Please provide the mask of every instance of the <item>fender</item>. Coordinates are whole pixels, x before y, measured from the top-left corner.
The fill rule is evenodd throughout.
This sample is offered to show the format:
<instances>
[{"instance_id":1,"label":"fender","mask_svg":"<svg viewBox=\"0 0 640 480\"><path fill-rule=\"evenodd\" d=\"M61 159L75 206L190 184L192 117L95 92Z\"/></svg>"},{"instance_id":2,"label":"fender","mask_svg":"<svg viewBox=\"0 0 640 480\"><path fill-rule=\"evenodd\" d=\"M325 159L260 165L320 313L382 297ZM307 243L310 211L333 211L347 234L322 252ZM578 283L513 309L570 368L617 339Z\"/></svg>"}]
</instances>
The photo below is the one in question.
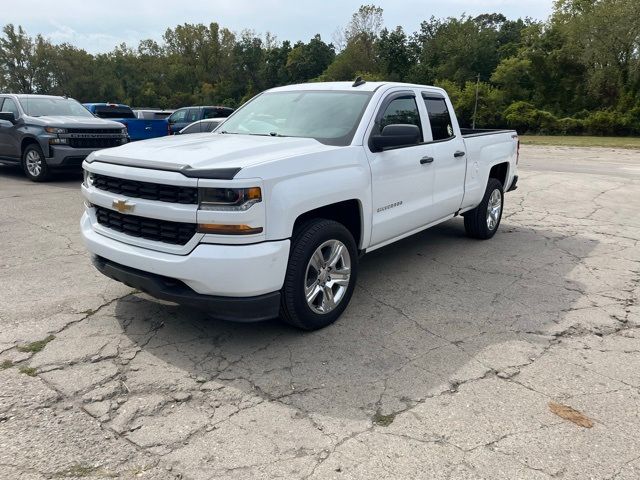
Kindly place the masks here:
<instances>
[{"instance_id":1,"label":"fender","mask_svg":"<svg viewBox=\"0 0 640 480\"><path fill-rule=\"evenodd\" d=\"M371 172L362 147L338 149L331 155L310 155L293 159L297 165L323 165L310 171L302 171L274 180L265 180L265 199L269 207L266 214L268 240L276 240L290 238L297 218L307 212L329 205L349 200L358 200L361 212L361 249L369 245L371 231Z\"/></svg>"}]
</instances>

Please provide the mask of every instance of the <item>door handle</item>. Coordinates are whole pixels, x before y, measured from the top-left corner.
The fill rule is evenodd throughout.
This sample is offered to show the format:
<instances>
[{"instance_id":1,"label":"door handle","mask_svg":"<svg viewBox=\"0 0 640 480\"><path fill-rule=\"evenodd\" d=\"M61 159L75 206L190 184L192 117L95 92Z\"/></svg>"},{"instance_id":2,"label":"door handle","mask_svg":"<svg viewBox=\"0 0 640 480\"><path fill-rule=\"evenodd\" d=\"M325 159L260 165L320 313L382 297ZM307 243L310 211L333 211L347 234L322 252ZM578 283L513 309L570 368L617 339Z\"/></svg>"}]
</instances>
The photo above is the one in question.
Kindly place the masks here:
<instances>
[{"instance_id":1,"label":"door handle","mask_svg":"<svg viewBox=\"0 0 640 480\"><path fill-rule=\"evenodd\" d=\"M426 156L420 159L420 163L421 165L433 163L434 159L433 157Z\"/></svg>"},{"instance_id":2,"label":"door handle","mask_svg":"<svg viewBox=\"0 0 640 480\"><path fill-rule=\"evenodd\" d=\"M454 157L458 158L461 157L465 156L465 152L463 151L457 151L454 153Z\"/></svg>"}]
</instances>

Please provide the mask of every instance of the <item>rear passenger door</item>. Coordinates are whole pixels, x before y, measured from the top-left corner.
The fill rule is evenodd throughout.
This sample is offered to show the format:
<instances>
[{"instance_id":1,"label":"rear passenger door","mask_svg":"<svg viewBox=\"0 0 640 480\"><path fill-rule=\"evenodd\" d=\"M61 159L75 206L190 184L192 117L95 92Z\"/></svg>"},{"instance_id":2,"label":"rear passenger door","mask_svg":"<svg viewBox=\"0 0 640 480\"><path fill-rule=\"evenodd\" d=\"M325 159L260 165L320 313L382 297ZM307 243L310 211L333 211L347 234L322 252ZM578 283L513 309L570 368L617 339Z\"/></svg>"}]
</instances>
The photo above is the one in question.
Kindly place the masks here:
<instances>
[{"instance_id":1,"label":"rear passenger door","mask_svg":"<svg viewBox=\"0 0 640 480\"><path fill-rule=\"evenodd\" d=\"M202 110L201 108L196 107L192 107L187 109L187 113L186 120L187 124L190 124L196 121L201 120Z\"/></svg>"},{"instance_id":2,"label":"rear passenger door","mask_svg":"<svg viewBox=\"0 0 640 480\"><path fill-rule=\"evenodd\" d=\"M434 177L431 159L431 146L423 143L423 138L417 144L389 149L379 152L373 152L370 145L365 146L372 173L372 190L373 210L371 240L371 246L378 245L412 231L429 223ZM379 134L386 125L397 124L410 124L417 125L424 136L424 123L418 107L419 98L414 90L403 90L390 92L382 101L376 114L374 124L370 127L367 140L373 135Z\"/></svg>"},{"instance_id":3,"label":"rear passenger door","mask_svg":"<svg viewBox=\"0 0 640 480\"><path fill-rule=\"evenodd\" d=\"M460 133L457 123L451 114L452 110L446 98L440 92L422 92L422 99L426 108L430 133L430 142L433 154L434 183L432 213L434 218L439 219L455 213L459 210L464 196L464 188L467 163L464 141Z\"/></svg>"}]
</instances>

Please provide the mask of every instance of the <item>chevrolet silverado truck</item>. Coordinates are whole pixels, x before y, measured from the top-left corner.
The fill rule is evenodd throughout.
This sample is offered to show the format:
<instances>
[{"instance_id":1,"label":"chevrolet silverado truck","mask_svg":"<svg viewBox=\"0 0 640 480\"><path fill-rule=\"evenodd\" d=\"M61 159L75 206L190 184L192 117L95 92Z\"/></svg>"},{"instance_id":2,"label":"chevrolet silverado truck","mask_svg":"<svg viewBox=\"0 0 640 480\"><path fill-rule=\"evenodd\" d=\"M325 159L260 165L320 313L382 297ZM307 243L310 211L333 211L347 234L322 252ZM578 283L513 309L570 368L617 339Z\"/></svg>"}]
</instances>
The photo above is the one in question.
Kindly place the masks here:
<instances>
[{"instance_id":1,"label":"chevrolet silverado truck","mask_svg":"<svg viewBox=\"0 0 640 480\"><path fill-rule=\"evenodd\" d=\"M218 318L237 321L253 321L279 317L290 324L310 331L333 323L347 307L357 282L359 256L460 215L469 236L479 239L493 238L501 221L505 191L513 190L517 184L518 138L515 131L461 131L446 91L431 86L359 82L315 83L274 88L251 99L212 133L168 137L97 152L84 160L85 178L82 187L86 208L81 220L81 234L97 269L107 276L162 299L203 309Z\"/></svg>"},{"instance_id":2,"label":"chevrolet silverado truck","mask_svg":"<svg viewBox=\"0 0 640 480\"><path fill-rule=\"evenodd\" d=\"M134 141L145 140L165 136L169 134L168 120L164 119L152 119L138 118L132 109L128 106L123 104L109 103L86 103L82 105L98 118L109 119L121 123L126 127L130 141Z\"/></svg>"},{"instance_id":3,"label":"chevrolet silverado truck","mask_svg":"<svg viewBox=\"0 0 640 480\"><path fill-rule=\"evenodd\" d=\"M37 182L46 181L52 170L65 167L74 167L79 170L84 159L91 153L97 150L121 145L128 142L127 131L121 123L96 118L79 103L71 98L53 96L0 94L0 163L20 165L29 179Z\"/></svg>"}]
</instances>

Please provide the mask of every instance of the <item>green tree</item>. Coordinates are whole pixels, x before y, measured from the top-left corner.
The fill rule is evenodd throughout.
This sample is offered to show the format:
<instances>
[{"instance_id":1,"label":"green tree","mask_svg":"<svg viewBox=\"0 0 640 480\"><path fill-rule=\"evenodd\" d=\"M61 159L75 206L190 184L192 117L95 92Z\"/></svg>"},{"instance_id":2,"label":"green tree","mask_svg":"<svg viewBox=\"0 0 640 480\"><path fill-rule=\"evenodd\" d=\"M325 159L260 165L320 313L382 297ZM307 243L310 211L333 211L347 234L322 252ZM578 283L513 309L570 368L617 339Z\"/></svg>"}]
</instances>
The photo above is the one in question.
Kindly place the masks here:
<instances>
[{"instance_id":1,"label":"green tree","mask_svg":"<svg viewBox=\"0 0 640 480\"><path fill-rule=\"evenodd\" d=\"M491 82L498 86L503 92L505 101L509 103L521 100L528 100L532 97L533 81L531 73L531 62L529 59L517 57L510 57L502 60L493 73L491 77Z\"/></svg>"},{"instance_id":2,"label":"green tree","mask_svg":"<svg viewBox=\"0 0 640 480\"><path fill-rule=\"evenodd\" d=\"M319 76L331 63L335 57L335 51L333 45L323 42L320 35L315 35L308 43L298 42L288 54L286 66L290 78L293 83L304 82Z\"/></svg>"},{"instance_id":3,"label":"green tree","mask_svg":"<svg viewBox=\"0 0 640 480\"><path fill-rule=\"evenodd\" d=\"M589 94L593 96L599 105L615 106L625 94L630 94L636 98L640 90L640 3L636 0L599 0L595 1L573 0L556 0L555 11L551 21L555 27L562 30L565 35L567 45L576 55L580 64L585 68Z\"/></svg>"},{"instance_id":4,"label":"green tree","mask_svg":"<svg viewBox=\"0 0 640 480\"><path fill-rule=\"evenodd\" d=\"M385 28L381 32L376 44L377 57L378 57L379 70L387 80L398 81L403 81L407 76L415 59L414 51L410 48L407 36L402 28L399 25L395 30L390 31Z\"/></svg>"},{"instance_id":5,"label":"green tree","mask_svg":"<svg viewBox=\"0 0 640 480\"><path fill-rule=\"evenodd\" d=\"M48 60L51 44L39 35L34 39L28 36L21 26L16 29L13 24L8 24L2 29L4 36L0 38L0 88L4 90L19 93L36 93L47 90L51 82L50 76L51 70Z\"/></svg>"}]
</instances>

